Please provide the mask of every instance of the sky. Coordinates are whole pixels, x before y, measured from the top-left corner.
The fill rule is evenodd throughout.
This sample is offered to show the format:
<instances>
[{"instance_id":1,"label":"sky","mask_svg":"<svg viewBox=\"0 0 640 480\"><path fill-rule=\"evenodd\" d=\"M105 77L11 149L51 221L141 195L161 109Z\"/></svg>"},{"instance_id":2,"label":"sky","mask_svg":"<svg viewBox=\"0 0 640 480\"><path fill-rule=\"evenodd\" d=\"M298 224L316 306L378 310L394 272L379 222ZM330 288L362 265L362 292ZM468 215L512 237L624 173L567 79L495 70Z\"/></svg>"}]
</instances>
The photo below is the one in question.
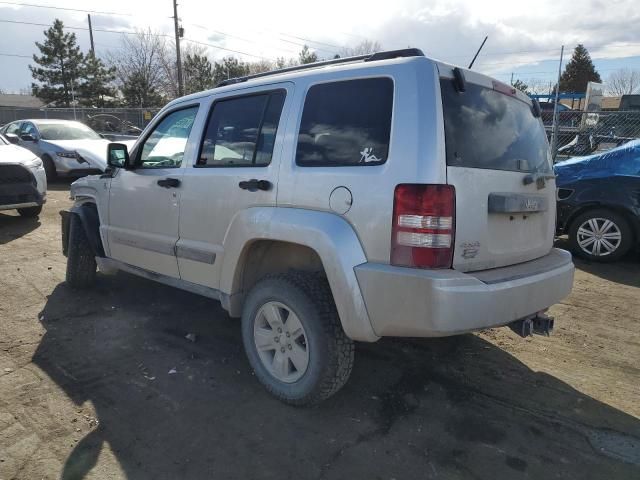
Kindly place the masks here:
<instances>
[{"instance_id":1,"label":"sky","mask_svg":"<svg viewBox=\"0 0 640 480\"><path fill-rule=\"evenodd\" d=\"M250 0L220 1L180 0L177 13L185 30L183 43L204 45L212 61L230 55L246 60L273 59L280 57L295 57L305 43L321 57L328 58L367 39L379 42L385 50L418 46L428 56L466 67L486 35L488 39L473 68L507 82L512 78L546 86L556 78L561 46L565 45L565 63L577 43L584 43L603 79L619 68L640 69L640 11L635 0L576 0L572 1L540 0L533 4L492 0L461 0L435 1L399 0L379 2L375 0L270 1ZM28 68L33 54L38 52L34 42L44 40L43 31L58 18L77 35L78 43L85 52L90 48L86 11L91 11L96 51L100 57L118 49L124 33L149 28L173 42L173 0L111 0L107 2L95 0L15 0L10 2L0 1L0 89L11 94L29 88L32 80Z\"/></svg>"}]
</instances>

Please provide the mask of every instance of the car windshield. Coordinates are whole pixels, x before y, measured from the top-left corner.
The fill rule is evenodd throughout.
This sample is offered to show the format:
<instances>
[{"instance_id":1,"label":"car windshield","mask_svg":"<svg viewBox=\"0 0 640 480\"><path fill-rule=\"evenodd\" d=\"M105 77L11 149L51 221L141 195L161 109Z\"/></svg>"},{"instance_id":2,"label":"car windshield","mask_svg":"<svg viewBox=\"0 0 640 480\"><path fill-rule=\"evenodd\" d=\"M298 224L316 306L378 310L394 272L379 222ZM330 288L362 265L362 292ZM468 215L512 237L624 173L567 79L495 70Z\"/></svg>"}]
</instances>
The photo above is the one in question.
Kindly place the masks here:
<instances>
[{"instance_id":1,"label":"car windshield","mask_svg":"<svg viewBox=\"0 0 640 480\"><path fill-rule=\"evenodd\" d=\"M38 127L42 140L74 140L97 139L101 138L94 130L80 123L75 123L38 123Z\"/></svg>"},{"instance_id":2,"label":"car windshield","mask_svg":"<svg viewBox=\"0 0 640 480\"><path fill-rule=\"evenodd\" d=\"M445 133L447 165L454 166L501 170L531 172L549 172L551 168L549 147L542 121L534 116L531 105L514 97L480 85L467 83L466 92L457 92L452 79L441 79Z\"/></svg>"}]
</instances>

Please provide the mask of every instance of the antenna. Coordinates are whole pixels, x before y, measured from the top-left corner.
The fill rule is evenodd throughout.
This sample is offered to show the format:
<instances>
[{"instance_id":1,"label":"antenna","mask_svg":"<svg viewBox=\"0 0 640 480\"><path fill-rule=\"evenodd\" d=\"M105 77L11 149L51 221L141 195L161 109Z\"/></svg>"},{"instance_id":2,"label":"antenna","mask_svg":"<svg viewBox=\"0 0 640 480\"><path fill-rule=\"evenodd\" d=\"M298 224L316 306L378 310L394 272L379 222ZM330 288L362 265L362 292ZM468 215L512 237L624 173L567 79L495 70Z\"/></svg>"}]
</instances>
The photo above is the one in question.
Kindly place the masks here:
<instances>
[{"instance_id":1,"label":"antenna","mask_svg":"<svg viewBox=\"0 0 640 480\"><path fill-rule=\"evenodd\" d=\"M486 42L488 38L486 35L483 41L469 65L468 69L471 69L475 61Z\"/></svg>"}]
</instances>

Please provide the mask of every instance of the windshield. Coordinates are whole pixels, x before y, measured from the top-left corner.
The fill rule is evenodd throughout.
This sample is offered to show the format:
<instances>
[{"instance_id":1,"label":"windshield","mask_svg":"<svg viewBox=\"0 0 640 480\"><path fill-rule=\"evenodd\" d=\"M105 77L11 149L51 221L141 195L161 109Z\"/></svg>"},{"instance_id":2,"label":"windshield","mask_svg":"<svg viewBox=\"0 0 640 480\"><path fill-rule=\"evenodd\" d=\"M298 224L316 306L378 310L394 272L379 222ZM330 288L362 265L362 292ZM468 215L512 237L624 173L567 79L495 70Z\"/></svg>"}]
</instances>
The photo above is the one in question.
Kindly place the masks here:
<instances>
[{"instance_id":1,"label":"windshield","mask_svg":"<svg viewBox=\"0 0 640 480\"><path fill-rule=\"evenodd\" d=\"M500 170L531 172L549 172L551 168L549 147L545 131L541 120L533 115L531 106L515 97L475 84L467 83L465 92L457 92L452 79L441 79L441 85L444 119L447 165L456 166Z\"/></svg>"},{"instance_id":2,"label":"windshield","mask_svg":"<svg viewBox=\"0 0 640 480\"><path fill-rule=\"evenodd\" d=\"M101 139L101 137L92 129L80 123L38 123L38 127L42 140L73 140L96 139Z\"/></svg>"}]
</instances>

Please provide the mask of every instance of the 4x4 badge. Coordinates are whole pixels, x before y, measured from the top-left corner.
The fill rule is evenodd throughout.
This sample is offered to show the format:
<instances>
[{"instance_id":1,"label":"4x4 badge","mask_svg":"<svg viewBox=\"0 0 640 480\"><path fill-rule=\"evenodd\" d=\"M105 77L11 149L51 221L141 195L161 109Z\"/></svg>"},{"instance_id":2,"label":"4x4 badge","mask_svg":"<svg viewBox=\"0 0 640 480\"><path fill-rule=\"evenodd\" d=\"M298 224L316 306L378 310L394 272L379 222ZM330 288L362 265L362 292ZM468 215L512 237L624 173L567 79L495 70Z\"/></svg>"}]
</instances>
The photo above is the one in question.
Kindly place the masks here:
<instances>
[{"instance_id":1,"label":"4x4 badge","mask_svg":"<svg viewBox=\"0 0 640 480\"><path fill-rule=\"evenodd\" d=\"M477 241L473 242L466 242L460 245L462 252L461 256L465 259L471 259L476 257L479 252L480 242Z\"/></svg>"}]
</instances>

